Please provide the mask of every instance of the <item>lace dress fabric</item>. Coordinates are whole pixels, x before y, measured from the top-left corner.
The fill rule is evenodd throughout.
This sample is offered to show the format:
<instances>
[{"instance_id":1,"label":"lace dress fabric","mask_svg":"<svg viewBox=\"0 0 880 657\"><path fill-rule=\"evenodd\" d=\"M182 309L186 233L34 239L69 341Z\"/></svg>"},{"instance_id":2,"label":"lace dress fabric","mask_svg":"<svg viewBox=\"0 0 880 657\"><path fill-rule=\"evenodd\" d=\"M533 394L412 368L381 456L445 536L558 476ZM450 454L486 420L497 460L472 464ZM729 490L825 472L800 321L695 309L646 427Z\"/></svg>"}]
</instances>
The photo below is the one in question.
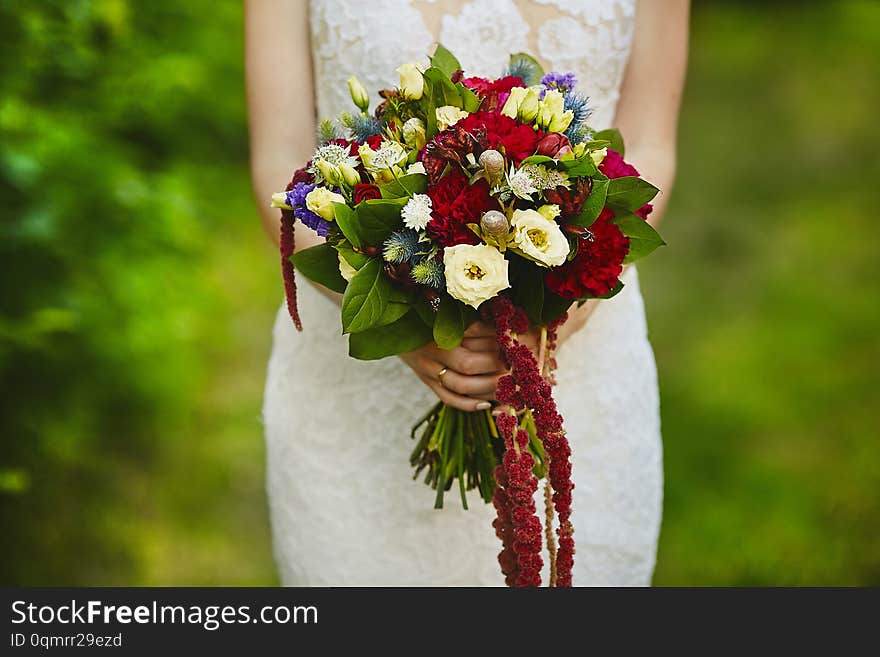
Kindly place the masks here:
<instances>
[{"instance_id":1,"label":"lace dress fabric","mask_svg":"<svg viewBox=\"0 0 880 657\"><path fill-rule=\"evenodd\" d=\"M268 484L275 554L284 585L502 585L496 558L500 545L490 525L495 511L471 493L471 510L463 511L453 490L443 511L433 510L433 491L411 477L409 428L437 399L398 358L365 363L348 358L337 306L304 281L299 287L304 331L297 334L283 304L276 320L263 409L267 446ZM556 395L573 449L575 554L574 585L648 585L652 576L662 508L662 460L656 372L635 268L624 273L625 288L616 298L602 302L584 327L559 349ZM468 74L497 76L512 51L536 53L547 69L575 72L594 109L591 125L600 129L612 121L632 36L636 0L371 0L368 6L354 0L311 0L310 13L318 111L323 118L351 108L345 81L354 72L370 91L394 85L394 69L403 62L423 60L432 43L439 40L458 56ZM542 487L536 498L542 510Z\"/></svg>"}]
</instances>

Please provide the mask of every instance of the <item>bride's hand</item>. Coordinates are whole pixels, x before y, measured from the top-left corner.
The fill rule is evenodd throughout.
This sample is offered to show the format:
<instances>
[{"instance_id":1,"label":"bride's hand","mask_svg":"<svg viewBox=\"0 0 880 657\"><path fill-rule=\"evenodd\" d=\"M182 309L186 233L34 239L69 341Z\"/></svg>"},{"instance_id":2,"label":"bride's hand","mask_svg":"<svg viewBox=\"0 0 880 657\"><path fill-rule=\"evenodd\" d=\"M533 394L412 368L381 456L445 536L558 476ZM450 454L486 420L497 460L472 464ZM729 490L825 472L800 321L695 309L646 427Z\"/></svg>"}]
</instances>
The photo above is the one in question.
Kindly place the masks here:
<instances>
[{"instance_id":1,"label":"bride's hand","mask_svg":"<svg viewBox=\"0 0 880 657\"><path fill-rule=\"evenodd\" d=\"M467 329L462 344L451 350L443 350L433 343L414 351L399 356L442 401L448 405L464 411L473 411L489 409L494 398L498 379L504 372L500 357L493 327L477 321Z\"/></svg>"}]
</instances>

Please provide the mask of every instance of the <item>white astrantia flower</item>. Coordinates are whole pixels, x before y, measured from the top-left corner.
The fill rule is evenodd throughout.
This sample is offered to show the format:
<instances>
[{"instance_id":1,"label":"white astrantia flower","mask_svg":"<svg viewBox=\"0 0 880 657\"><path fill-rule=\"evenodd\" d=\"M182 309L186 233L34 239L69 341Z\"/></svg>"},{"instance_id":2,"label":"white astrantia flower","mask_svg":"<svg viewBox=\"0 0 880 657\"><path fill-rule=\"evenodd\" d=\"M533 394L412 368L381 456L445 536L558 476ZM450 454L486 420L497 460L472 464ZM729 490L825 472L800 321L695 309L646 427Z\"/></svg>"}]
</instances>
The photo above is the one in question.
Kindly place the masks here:
<instances>
[{"instance_id":1,"label":"white astrantia flower","mask_svg":"<svg viewBox=\"0 0 880 657\"><path fill-rule=\"evenodd\" d=\"M548 218L542 213L532 209L525 210L515 210L511 219L511 224L514 230L513 243L521 252L548 267L558 266L564 263L569 253L570 247L568 240L556 222Z\"/></svg>"},{"instance_id":2,"label":"white astrantia flower","mask_svg":"<svg viewBox=\"0 0 880 657\"><path fill-rule=\"evenodd\" d=\"M400 164L406 158L407 154L403 146L397 142L387 140L383 140L378 149L374 150L367 144L360 145L359 152L362 161L367 169L374 172L390 169Z\"/></svg>"},{"instance_id":3,"label":"white astrantia flower","mask_svg":"<svg viewBox=\"0 0 880 657\"><path fill-rule=\"evenodd\" d=\"M512 169L507 179L508 186L515 196L524 199L530 199L532 194L536 194L539 190L535 187L531 178L526 171Z\"/></svg>"},{"instance_id":4,"label":"white astrantia flower","mask_svg":"<svg viewBox=\"0 0 880 657\"><path fill-rule=\"evenodd\" d=\"M508 262L496 248L484 244L478 245L461 244L444 248L443 258L447 292L454 298L477 309L480 304L494 297L501 291L510 287L508 277Z\"/></svg>"},{"instance_id":5,"label":"white astrantia flower","mask_svg":"<svg viewBox=\"0 0 880 657\"><path fill-rule=\"evenodd\" d=\"M406 175L417 174L421 174L425 175L426 171L422 162L421 161L417 161L409 165L409 166L406 170Z\"/></svg>"},{"instance_id":6,"label":"white astrantia flower","mask_svg":"<svg viewBox=\"0 0 880 657\"><path fill-rule=\"evenodd\" d=\"M519 170L526 174L531 182L532 186L539 190L552 189L561 186L568 188L570 184L568 174L564 172L539 164L525 164Z\"/></svg>"},{"instance_id":7,"label":"white astrantia flower","mask_svg":"<svg viewBox=\"0 0 880 657\"><path fill-rule=\"evenodd\" d=\"M432 205L430 197L425 194L414 194L404 206L401 211L402 218L405 226L411 229L419 231L424 230L431 218Z\"/></svg>"}]
</instances>

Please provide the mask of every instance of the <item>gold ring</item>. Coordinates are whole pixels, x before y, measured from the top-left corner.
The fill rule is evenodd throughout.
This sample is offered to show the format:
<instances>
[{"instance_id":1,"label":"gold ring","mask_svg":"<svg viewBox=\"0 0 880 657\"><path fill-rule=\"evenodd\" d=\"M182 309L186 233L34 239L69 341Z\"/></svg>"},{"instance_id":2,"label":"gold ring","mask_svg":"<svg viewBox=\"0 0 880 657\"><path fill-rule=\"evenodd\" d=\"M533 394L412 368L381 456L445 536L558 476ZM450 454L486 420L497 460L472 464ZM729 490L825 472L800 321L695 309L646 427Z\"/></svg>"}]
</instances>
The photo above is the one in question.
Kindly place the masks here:
<instances>
[{"instance_id":1,"label":"gold ring","mask_svg":"<svg viewBox=\"0 0 880 657\"><path fill-rule=\"evenodd\" d=\"M445 388L442 377L448 372L448 368L445 367L439 371L437 375L438 382L439 382L441 386Z\"/></svg>"}]
</instances>

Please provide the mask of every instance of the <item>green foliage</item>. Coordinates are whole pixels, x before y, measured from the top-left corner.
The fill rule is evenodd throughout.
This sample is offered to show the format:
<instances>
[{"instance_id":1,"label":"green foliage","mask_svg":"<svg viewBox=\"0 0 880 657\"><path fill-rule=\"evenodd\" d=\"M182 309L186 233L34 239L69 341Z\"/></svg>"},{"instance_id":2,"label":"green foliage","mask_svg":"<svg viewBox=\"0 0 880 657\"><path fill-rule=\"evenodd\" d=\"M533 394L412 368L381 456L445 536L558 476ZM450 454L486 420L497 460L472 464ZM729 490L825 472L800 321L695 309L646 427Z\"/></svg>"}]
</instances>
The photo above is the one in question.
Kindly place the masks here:
<instances>
[{"instance_id":1,"label":"green foliage","mask_svg":"<svg viewBox=\"0 0 880 657\"><path fill-rule=\"evenodd\" d=\"M427 184L427 175L417 173L405 175L379 186L383 198L392 199L398 199L402 198L407 199L412 195L418 193L425 193Z\"/></svg>"},{"instance_id":2,"label":"green foliage","mask_svg":"<svg viewBox=\"0 0 880 657\"><path fill-rule=\"evenodd\" d=\"M657 188L643 179L633 176L626 176L618 178L611 179L608 185L606 203L612 209L633 212L649 202L658 192Z\"/></svg>"},{"instance_id":3,"label":"green foliage","mask_svg":"<svg viewBox=\"0 0 880 657\"><path fill-rule=\"evenodd\" d=\"M649 254L665 243L654 228L639 216L629 213L616 215L613 221L625 236L629 238L629 251L624 263L631 263Z\"/></svg>"},{"instance_id":4,"label":"green foliage","mask_svg":"<svg viewBox=\"0 0 880 657\"><path fill-rule=\"evenodd\" d=\"M592 179L592 187L588 196L582 208L580 215L570 222L571 224L587 228L596 220L605 206L609 185L609 180L605 175L600 175Z\"/></svg>"},{"instance_id":5,"label":"green foliage","mask_svg":"<svg viewBox=\"0 0 880 657\"><path fill-rule=\"evenodd\" d=\"M290 258L296 270L311 280L324 286L331 290L341 293L345 291L347 284L345 280L340 274L338 253L336 249L328 243L324 243L299 251Z\"/></svg>"},{"instance_id":6,"label":"green foliage","mask_svg":"<svg viewBox=\"0 0 880 657\"><path fill-rule=\"evenodd\" d=\"M465 328L463 309L463 304L444 294L441 298L440 304L433 324L433 335L434 341L440 348L449 350L458 346L462 341Z\"/></svg>"},{"instance_id":7,"label":"green foliage","mask_svg":"<svg viewBox=\"0 0 880 657\"><path fill-rule=\"evenodd\" d=\"M355 333L387 323L382 321L390 300L391 290L391 284L384 274L381 258L373 258L361 267L349 283L346 289L342 304L342 324L344 333Z\"/></svg>"},{"instance_id":8,"label":"green foliage","mask_svg":"<svg viewBox=\"0 0 880 657\"><path fill-rule=\"evenodd\" d=\"M420 318L416 312L410 311L392 323L382 327L369 329L349 335L349 355L360 360L375 360L415 350L431 342L432 338L432 331Z\"/></svg>"},{"instance_id":9,"label":"green foliage","mask_svg":"<svg viewBox=\"0 0 880 657\"><path fill-rule=\"evenodd\" d=\"M598 141L600 140L609 142L608 147L609 148L619 153L622 157L625 156L625 147L622 135L618 129L614 128L604 129L593 134L593 139Z\"/></svg>"},{"instance_id":10,"label":"green foliage","mask_svg":"<svg viewBox=\"0 0 880 657\"><path fill-rule=\"evenodd\" d=\"M457 70L462 69L461 65L455 56L441 44L438 43L434 53L431 57L431 66L440 70L445 76L450 77Z\"/></svg>"}]
</instances>

